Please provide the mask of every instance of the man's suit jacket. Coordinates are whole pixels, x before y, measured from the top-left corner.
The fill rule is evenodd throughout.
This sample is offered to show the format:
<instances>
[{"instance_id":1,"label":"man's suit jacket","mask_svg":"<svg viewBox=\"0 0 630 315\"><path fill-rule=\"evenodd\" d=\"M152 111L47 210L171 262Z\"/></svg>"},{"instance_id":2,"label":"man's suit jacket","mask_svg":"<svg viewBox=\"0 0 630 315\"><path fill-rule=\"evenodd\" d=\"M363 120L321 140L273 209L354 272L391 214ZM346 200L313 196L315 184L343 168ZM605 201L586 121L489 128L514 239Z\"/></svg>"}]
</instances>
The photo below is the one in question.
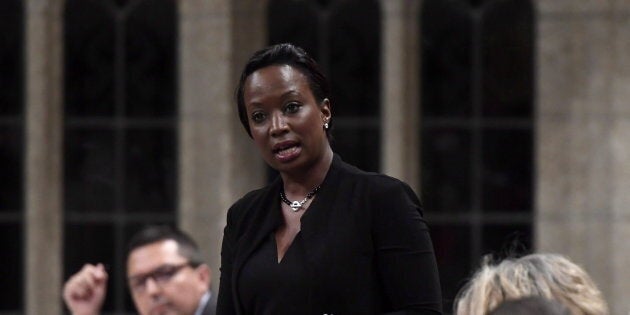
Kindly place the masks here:
<instances>
[{"instance_id":1,"label":"man's suit jacket","mask_svg":"<svg viewBox=\"0 0 630 315\"><path fill-rule=\"evenodd\" d=\"M304 306L304 314L441 314L441 297L438 273L431 241L422 214L419 200L408 185L396 179L380 174L364 172L344 162L336 155L316 197L301 220L301 233L306 255L306 263L313 272L307 276L310 304ZM221 275L217 315L245 314L239 295L239 273L249 257L282 222L279 194L283 182L278 178L268 186L249 193L235 203L229 210L223 241Z\"/></svg>"},{"instance_id":2,"label":"man's suit jacket","mask_svg":"<svg viewBox=\"0 0 630 315\"><path fill-rule=\"evenodd\" d=\"M210 298L207 302L202 312L202 315L215 315L216 313L216 296L215 294L211 294Z\"/></svg>"}]
</instances>

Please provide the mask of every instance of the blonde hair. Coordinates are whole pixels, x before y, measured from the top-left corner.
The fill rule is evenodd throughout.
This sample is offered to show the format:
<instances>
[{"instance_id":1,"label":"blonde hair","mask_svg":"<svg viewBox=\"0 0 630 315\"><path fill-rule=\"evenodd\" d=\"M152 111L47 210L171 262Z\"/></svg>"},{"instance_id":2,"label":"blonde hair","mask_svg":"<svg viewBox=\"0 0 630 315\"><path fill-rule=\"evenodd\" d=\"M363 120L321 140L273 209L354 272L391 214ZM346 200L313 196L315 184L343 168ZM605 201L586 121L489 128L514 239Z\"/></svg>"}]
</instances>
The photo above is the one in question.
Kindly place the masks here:
<instances>
[{"instance_id":1,"label":"blonde hair","mask_svg":"<svg viewBox=\"0 0 630 315\"><path fill-rule=\"evenodd\" d=\"M491 264L488 256L485 257L481 267L472 278L459 292L454 302L454 315L483 315L497 307L501 302L529 296L540 296L558 301L566 305L574 315L608 315L609 313L607 305L600 291L587 273L580 267L561 255L553 254L533 254L518 258L508 258L497 264Z\"/></svg>"}]
</instances>

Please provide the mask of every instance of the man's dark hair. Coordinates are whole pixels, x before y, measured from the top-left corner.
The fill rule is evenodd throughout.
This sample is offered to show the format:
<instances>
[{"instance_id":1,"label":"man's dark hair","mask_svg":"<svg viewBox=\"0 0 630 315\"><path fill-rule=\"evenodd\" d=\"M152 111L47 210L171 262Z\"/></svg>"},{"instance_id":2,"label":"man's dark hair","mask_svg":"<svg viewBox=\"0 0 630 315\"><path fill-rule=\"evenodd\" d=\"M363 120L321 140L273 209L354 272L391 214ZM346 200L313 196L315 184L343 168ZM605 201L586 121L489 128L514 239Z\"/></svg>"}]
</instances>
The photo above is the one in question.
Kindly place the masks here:
<instances>
[{"instance_id":1,"label":"man's dark hair","mask_svg":"<svg viewBox=\"0 0 630 315\"><path fill-rule=\"evenodd\" d=\"M488 315L527 315L531 314L542 315L572 315L568 308L558 301L545 298L541 296L532 296L514 300L508 300L503 302L493 310L488 313Z\"/></svg>"},{"instance_id":2,"label":"man's dark hair","mask_svg":"<svg viewBox=\"0 0 630 315\"><path fill-rule=\"evenodd\" d=\"M312 58L300 47L287 43L283 43L267 47L254 53L252 57L247 62L241 75L236 92L236 99L240 121L250 137L252 136L248 120L247 113L244 101L244 88L245 82L250 75L254 72L265 67L275 65L289 65L302 73L307 79L312 93L319 105L326 98L330 99L330 91L328 81L320 69L316 61ZM327 138L331 140L332 119L328 121L329 127L326 131Z\"/></svg>"},{"instance_id":3,"label":"man's dark hair","mask_svg":"<svg viewBox=\"0 0 630 315\"><path fill-rule=\"evenodd\" d=\"M134 249L160 241L173 240L178 244L178 253L183 257L187 259L191 266L196 267L204 263L197 245L193 239L185 233L178 229L167 225L152 225L144 228L134 234L128 244L127 254L127 258Z\"/></svg>"}]
</instances>

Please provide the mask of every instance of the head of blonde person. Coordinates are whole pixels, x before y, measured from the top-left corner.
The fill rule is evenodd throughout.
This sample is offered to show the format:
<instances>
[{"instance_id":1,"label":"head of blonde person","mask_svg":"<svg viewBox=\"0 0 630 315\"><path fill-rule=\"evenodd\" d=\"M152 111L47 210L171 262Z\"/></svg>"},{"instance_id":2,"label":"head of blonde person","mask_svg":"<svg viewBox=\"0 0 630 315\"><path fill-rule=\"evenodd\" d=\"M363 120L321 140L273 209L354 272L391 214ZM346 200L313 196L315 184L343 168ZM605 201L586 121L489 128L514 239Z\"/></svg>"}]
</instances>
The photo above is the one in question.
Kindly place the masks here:
<instances>
[{"instance_id":1,"label":"head of blonde person","mask_svg":"<svg viewBox=\"0 0 630 315\"><path fill-rule=\"evenodd\" d=\"M454 308L454 315L484 315L498 306L501 302L531 296L540 296L561 302L570 309L571 313L575 315L605 315L609 314L607 305L600 291L587 273L580 267L563 256L555 254L533 254L517 258L508 258L495 264L491 263L489 257L485 257L481 267L474 275L472 279L462 288L455 299Z\"/></svg>"}]
</instances>

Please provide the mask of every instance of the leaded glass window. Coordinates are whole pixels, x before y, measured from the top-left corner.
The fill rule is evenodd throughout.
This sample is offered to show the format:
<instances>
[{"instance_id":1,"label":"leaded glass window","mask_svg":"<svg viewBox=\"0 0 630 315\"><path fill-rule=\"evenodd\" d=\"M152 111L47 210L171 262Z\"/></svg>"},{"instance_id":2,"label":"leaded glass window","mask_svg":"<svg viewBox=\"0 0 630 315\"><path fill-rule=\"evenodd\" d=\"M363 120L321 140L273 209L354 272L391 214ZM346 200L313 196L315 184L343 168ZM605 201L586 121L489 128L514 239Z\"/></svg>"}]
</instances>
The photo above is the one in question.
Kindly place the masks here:
<instances>
[{"instance_id":1,"label":"leaded glass window","mask_svg":"<svg viewBox=\"0 0 630 315\"><path fill-rule=\"evenodd\" d=\"M454 296L471 272L477 267L482 255L493 254L503 257L508 254L521 254L530 250L532 245L533 197L533 33L534 23L533 8L530 1L512 0L426 0L421 11L422 72L421 130L422 148L422 193L431 226L442 281L445 311L450 312Z\"/></svg>"},{"instance_id":2,"label":"leaded glass window","mask_svg":"<svg viewBox=\"0 0 630 315\"><path fill-rule=\"evenodd\" d=\"M68 0L65 5L64 18L64 119L64 235L65 278L79 270L84 263L104 262L109 268L110 279L104 313L135 312L125 282L125 245L132 233L145 223L162 223L175 224L177 159L176 48L176 2L168 0Z\"/></svg>"},{"instance_id":3,"label":"leaded glass window","mask_svg":"<svg viewBox=\"0 0 630 315\"><path fill-rule=\"evenodd\" d=\"M24 86L23 80L24 66L23 52L24 48L24 18L22 1L16 0L2 0L0 5L0 166L0 245L3 249L0 273L0 314L18 314L22 312L24 307L23 291L24 261L23 219L24 215L24 152L25 148L24 137L24 102L23 98Z\"/></svg>"},{"instance_id":4,"label":"leaded glass window","mask_svg":"<svg viewBox=\"0 0 630 315\"><path fill-rule=\"evenodd\" d=\"M320 65L331 83L333 120L334 124L332 145L335 152L340 154L344 160L365 170L378 171L380 160L380 32L380 9L377 1L357 0L346 1L271 0L268 9L269 44L288 42L304 48Z\"/></svg>"}]
</instances>

